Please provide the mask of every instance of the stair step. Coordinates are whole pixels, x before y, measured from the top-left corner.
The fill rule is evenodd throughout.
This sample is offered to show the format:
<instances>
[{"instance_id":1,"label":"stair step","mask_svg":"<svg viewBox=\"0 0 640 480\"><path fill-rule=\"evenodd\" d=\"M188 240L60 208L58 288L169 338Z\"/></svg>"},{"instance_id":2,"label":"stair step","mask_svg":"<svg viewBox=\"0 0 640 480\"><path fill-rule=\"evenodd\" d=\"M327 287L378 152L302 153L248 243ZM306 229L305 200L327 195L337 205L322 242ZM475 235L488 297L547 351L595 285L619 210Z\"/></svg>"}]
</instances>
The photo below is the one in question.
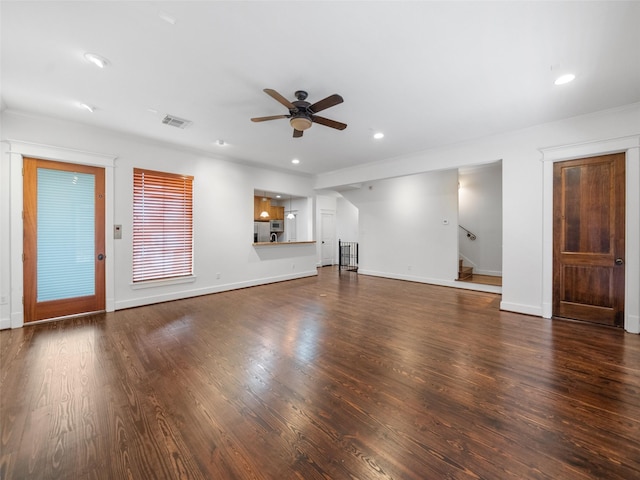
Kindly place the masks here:
<instances>
[{"instance_id":1,"label":"stair step","mask_svg":"<svg viewBox=\"0 0 640 480\"><path fill-rule=\"evenodd\" d=\"M471 278L473 275L473 267L470 267L462 265L462 260L460 260L459 269L459 273L458 278L459 280L463 280Z\"/></svg>"}]
</instances>

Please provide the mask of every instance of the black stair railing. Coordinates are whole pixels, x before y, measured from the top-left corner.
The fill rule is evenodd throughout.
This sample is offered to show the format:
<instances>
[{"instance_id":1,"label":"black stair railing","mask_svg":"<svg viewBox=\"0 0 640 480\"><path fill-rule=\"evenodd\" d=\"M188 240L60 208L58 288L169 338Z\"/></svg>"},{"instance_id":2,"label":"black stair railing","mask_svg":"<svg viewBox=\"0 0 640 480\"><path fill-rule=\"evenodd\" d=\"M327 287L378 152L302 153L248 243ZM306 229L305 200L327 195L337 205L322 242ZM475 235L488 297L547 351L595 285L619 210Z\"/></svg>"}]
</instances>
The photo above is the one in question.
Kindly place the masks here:
<instances>
[{"instance_id":1,"label":"black stair railing","mask_svg":"<svg viewBox=\"0 0 640 480\"><path fill-rule=\"evenodd\" d=\"M358 270L358 258L359 254L358 249L358 242L344 242L339 239L339 272L344 271L342 270L357 272Z\"/></svg>"},{"instance_id":2,"label":"black stair railing","mask_svg":"<svg viewBox=\"0 0 640 480\"><path fill-rule=\"evenodd\" d=\"M466 228L461 225L459 225L459 229L460 228L466 232L466 235L469 240L473 241L477 239L477 236L472 232Z\"/></svg>"}]
</instances>

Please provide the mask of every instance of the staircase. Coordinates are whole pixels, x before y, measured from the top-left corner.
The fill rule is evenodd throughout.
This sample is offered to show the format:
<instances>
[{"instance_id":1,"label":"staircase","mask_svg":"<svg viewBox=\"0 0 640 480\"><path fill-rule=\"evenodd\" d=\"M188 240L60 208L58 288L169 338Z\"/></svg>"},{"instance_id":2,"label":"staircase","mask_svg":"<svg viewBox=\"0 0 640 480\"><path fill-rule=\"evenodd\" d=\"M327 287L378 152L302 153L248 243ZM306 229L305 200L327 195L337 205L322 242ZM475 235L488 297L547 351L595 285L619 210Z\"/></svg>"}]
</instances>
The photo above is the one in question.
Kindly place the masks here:
<instances>
[{"instance_id":1,"label":"staircase","mask_svg":"<svg viewBox=\"0 0 640 480\"><path fill-rule=\"evenodd\" d=\"M463 260L459 258L459 263L458 280L470 280L473 276L473 267L465 266L463 264Z\"/></svg>"}]
</instances>

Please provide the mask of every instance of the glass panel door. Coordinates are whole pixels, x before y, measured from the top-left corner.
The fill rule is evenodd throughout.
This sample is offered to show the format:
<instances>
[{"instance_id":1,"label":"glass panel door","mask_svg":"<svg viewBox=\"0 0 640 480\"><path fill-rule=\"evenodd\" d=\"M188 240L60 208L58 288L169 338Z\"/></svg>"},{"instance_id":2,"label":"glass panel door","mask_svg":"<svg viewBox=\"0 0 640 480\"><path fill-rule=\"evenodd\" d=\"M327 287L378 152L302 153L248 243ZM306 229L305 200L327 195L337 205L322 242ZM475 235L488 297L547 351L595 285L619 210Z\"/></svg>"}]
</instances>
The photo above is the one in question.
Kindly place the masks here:
<instances>
[{"instance_id":1,"label":"glass panel door","mask_svg":"<svg viewBox=\"0 0 640 480\"><path fill-rule=\"evenodd\" d=\"M25 322L54 318L82 313L105 310L104 215L104 168L25 158L24 163L24 302Z\"/></svg>"}]
</instances>

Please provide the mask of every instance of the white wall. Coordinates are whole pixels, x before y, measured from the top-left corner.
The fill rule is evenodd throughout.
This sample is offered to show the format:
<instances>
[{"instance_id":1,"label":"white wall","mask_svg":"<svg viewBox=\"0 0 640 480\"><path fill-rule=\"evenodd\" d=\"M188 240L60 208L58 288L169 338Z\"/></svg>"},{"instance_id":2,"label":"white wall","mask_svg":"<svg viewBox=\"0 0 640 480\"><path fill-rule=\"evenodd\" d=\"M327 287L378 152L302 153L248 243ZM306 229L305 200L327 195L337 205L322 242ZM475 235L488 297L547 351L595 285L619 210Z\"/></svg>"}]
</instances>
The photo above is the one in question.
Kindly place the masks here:
<instances>
[{"instance_id":1,"label":"white wall","mask_svg":"<svg viewBox=\"0 0 640 480\"><path fill-rule=\"evenodd\" d=\"M70 149L69 153L79 151L116 154L112 190L107 192L107 208L112 210L113 223L122 224L122 240L107 239L107 251L111 250L112 278L107 279L108 286L113 285L112 298L115 309L128 307L316 274L316 245L285 245L257 248L252 246L253 230L253 192L256 187L288 192L300 197L313 197L312 180L306 176L287 174L221 160L199 152L189 151L79 124L5 111L3 115L3 140L15 140ZM149 288L138 289L131 286L132 238L132 176L134 167L184 174L194 175L194 249L195 281L191 283L160 285ZM1 241L2 292L6 291L5 266L8 249L11 258L20 257L22 250L21 240L8 245L6 233L10 227L7 191L12 199L21 199L23 184L12 175L13 180L4 174L8 160L3 156L0 201ZM20 326L22 306L13 301L8 309L2 308L2 326ZM22 273L13 271L10 282L12 291L22 290ZM111 232L113 227L109 223L105 231ZM308 224L314 220L307 215ZM6 319L7 309L11 318Z\"/></svg>"},{"instance_id":2,"label":"white wall","mask_svg":"<svg viewBox=\"0 0 640 480\"><path fill-rule=\"evenodd\" d=\"M470 168L460 169L458 174L459 186L458 194L459 204L459 224L465 227L476 235L476 240L470 240L467 236L467 232L458 227L459 247L459 253L465 260L465 265L474 266L474 273L502 276L502 166L500 162L493 164Z\"/></svg>"},{"instance_id":3,"label":"white wall","mask_svg":"<svg viewBox=\"0 0 640 480\"><path fill-rule=\"evenodd\" d=\"M448 170L369 182L363 185L361 189L342 192L343 196L359 209L359 273L453 286L457 274L457 170Z\"/></svg>"},{"instance_id":4,"label":"white wall","mask_svg":"<svg viewBox=\"0 0 640 480\"><path fill-rule=\"evenodd\" d=\"M291 210L296 217L296 228L295 237L297 241L305 241L312 240L314 235L313 226L313 205L314 203L312 198L298 198L291 201Z\"/></svg>"},{"instance_id":5,"label":"white wall","mask_svg":"<svg viewBox=\"0 0 640 480\"><path fill-rule=\"evenodd\" d=\"M358 242L359 209L354 205L342 195L338 195L336 202L336 238L345 242Z\"/></svg>"},{"instance_id":6,"label":"white wall","mask_svg":"<svg viewBox=\"0 0 640 480\"><path fill-rule=\"evenodd\" d=\"M577 117L418 153L387 161L333 172L317 176L316 189L340 189L345 186L387 178L489 163L502 159L503 165L503 281L501 309L541 316L547 313L543 303L543 286L549 283L551 273L544 269L547 261L544 225L549 214L542 209L546 199L541 148L590 143L610 139L640 135L640 103ZM627 273L625 315L625 327L628 331L640 332L640 314L637 300L640 290L640 264L637 253L640 240L638 233L639 216L628 216L627 221ZM628 162L633 162L628 178L627 211L638 212L635 193L640 189L640 179L637 173L638 145L627 151ZM418 257L423 254L419 247L412 246L414 256ZM363 252L365 241L360 232ZM608 153L590 150L591 154Z\"/></svg>"}]
</instances>

